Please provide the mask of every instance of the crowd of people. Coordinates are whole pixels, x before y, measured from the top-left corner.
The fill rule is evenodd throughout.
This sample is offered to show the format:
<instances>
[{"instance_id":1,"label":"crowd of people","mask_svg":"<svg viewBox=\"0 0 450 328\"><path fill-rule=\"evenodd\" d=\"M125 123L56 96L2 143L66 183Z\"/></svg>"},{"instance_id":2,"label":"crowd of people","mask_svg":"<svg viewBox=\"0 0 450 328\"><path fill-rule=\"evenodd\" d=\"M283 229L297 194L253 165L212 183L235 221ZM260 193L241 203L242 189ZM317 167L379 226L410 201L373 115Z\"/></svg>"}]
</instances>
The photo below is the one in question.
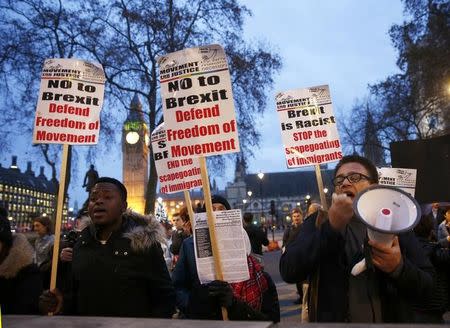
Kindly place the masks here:
<instances>
[{"instance_id":1,"label":"crowd of people","mask_svg":"<svg viewBox=\"0 0 450 328\"><path fill-rule=\"evenodd\" d=\"M5 209L0 209L0 306L3 314L45 314L193 319L222 320L225 308L230 320L256 320L280 322L280 309L276 285L269 273L264 270L263 247L269 244L266 233L254 224L251 213L243 214L243 228L249 279L241 282L229 282L217 280L201 284L197 269L190 215L186 206L173 215L173 226L161 224L151 215L144 216L129 210L127 204L127 190L121 182L113 178L104 177L97 179L90 189L86 209L79 213L75 229L62 240L59 257L57 287L50 290L50 275L54 239L51 220L45 217L35 218L33 224L37 237L33 247L24 235L12 232ZM333 182L336 190L329 211L324 211L319 204L312 203L305 214L297 208L291 212L292 223L284 232L282 253L279 265L281 276L286 282L296 284L299 297L296 303L302 305L302 322L396 322L443 323L443 314L449 309L450 233L450 209L444 210L433 204L431 214L423 216L414 230L398 234L390 246L367 239L367 228L354 214L352 204L358 193L379 182L376 167L366 158L353 155L344 157L336 167ZM231 206L225 198L215 195L211 198L213 211L231 210ZM368 269L357 275L352 275L351 268L362 259L366 259ZM195 211L207 211L200 207Z\"/></svg>"}]
</instances>

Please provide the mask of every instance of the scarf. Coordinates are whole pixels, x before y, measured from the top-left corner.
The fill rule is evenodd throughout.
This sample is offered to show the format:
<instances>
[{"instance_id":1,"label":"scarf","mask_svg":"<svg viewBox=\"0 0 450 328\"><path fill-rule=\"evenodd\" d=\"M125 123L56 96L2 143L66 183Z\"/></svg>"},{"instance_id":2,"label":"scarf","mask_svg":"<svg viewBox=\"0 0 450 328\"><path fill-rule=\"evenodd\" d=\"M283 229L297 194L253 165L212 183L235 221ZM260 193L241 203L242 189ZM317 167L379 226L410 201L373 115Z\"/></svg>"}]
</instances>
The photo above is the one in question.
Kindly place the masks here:
<instances>
[{"instance_id":1,"label":"scarf","mask_svg":"<svg viewBox=\"0 0 450 328\"><path fill-rule=\"evenodd\" d=\"M248 267L249 269L250 279L242 282L230 283L231 287L233 291L233 295L240 300L246 303L254 309L260 311L262 303L262 296L264 292L268 289L268 283L261 266L258 261L251 256L247 256Z\"/></svg>"}]
</instances>

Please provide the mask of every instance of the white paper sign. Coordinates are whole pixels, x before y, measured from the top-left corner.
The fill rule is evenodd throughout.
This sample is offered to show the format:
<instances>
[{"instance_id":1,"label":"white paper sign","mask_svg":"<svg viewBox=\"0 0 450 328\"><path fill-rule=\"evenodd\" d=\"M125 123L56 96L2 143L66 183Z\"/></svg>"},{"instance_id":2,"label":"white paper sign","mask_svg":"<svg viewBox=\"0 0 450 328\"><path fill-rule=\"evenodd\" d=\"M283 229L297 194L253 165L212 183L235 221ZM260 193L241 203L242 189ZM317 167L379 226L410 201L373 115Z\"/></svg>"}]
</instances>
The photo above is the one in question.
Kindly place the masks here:
<instances>
[{"instance_id":1,"label":"white paper sign","mask_svg":"<svg viewBox=\"0 0 450 328\"><path fill-rule=\"evenodd\" d=\"M226 211L217 211L213 212L216 223L216 236L221 259L224 280L230 283L244 281L250 279L248 268L244 237L243 232L241 211L238 209ZM214 261L212 255L212 250L206 213L196 213L194 218L194 245L197 270L200 282L203 284L216 280L215 276Z\"/></svg>"},{"instance_id":2,"label":"white paper sign","mask_svg":"<svg viewBox=\"0 0 450 328\"><path fill-rule=\"evenodd\" d=\"M288 168L293 168L321 164L340 160L343 156L336 123L336 119L333 112L331 99L328 85L320 86L294 90L278 93L276 96L276 101L277 111L279 116L282 139Z\"/></svg>"},{"instance_id":3,"label":"white paper sign","mask_svg":"<svg viewBox=\"0 0 450 328\"><path fill-rule=\"evenodd\" d=\"M103 101L105 77L102 66L97 63L92 63L76 59L46 59L42 73L40 89L34 125L33 138L33 143L84 145L90 145L97 144L100 128L100 112Z\"/></svg>"},{"instance_id":4,"label":"white paper sign","mask_svg":"<svg viewBox=\"0 0 450 328\"><path fill-rule=\"evenodd\" d=\"M407 192L414 197L415 191L417 171L416 169L394 168L383 167L381 168L377 168L379 177L379 184L397 187Z\"/></svg>"},{"instance_id":5,"label":"white paper sign","mask_svg":"<svg viewBox=\"0 0 450 328\"><path fill-rule=\"evenodd\" d=\"M217 44L202 47L186 49L166 55L159 58L161 93L169 155L173 159L216 155L236 152L240 150L231 84L226 57L223 48Z\"/></svg>"},{"instance_id":6,"label":"white paper sign","mask_svg":"<svg viewBox=\"0 0 450 328\"><path fill-rule=\"evenodd\" d=\"M201 172L199 160L198 158L170 159L167 145L166 132L164 126L164 122L152 131L151 139L154 159L160 185L160 192L162 193L169 194L202 187Z\"/></svg>"}]
</instances>

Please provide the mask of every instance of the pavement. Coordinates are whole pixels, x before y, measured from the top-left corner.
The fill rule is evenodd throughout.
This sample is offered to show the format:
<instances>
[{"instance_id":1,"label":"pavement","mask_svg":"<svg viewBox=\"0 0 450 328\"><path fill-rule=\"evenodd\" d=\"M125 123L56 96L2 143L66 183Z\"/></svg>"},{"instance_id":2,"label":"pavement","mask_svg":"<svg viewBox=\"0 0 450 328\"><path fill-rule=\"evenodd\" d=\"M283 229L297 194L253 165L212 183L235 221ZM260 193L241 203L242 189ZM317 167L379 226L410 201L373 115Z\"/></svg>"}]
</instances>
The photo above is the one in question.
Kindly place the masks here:
<instances>
[{"instance_id":1,"label":"pavement","mask_svg":"<svg viewBox=\"0 0 450 328\"><path fill-rule=\"evenodd\" d=\"M265 271L270 274L277 288L280 305L281 322L284 323L300 323L301 305L292 303L298 298L298 296L295 284L287 284L282 279L279 270L279 260L281 256L281 250L277 250L279 251L264 252L264 261ZM281 249L283 231L276 231L274 238L278 243ZM269 231L269 240L272 240L272 236Z\"/></svg>"}]
</instances>

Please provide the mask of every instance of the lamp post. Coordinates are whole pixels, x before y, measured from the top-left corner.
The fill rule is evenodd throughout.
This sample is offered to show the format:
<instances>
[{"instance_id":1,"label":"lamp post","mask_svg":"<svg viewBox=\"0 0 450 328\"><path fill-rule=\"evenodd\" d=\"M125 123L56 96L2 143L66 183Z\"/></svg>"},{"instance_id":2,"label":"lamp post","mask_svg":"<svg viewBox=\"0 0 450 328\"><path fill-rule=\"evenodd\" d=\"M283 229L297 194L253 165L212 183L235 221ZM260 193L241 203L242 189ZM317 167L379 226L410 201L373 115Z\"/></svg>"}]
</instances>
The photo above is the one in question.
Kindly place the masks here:
<instances>
[{"instance_id":1,"label":"lamp post","mask_svg":"<svg viewBox=\"0 0 450 328\"><path fill-rule=\"evenodd\" d=\"M261 170L258 174L259 182L259 196L261 199L261 215L260 220L261 224L265 224L264 211L262 189L262 182L264 177L264 173L262 173ZM266 231L266 235L267 233L267 229L265 229Z\"/></svg>"},{"instance_id":2,"label":"lamp post","mask_svg":"<svg viewBox=\"0 0 450 328\"><path fill-rule=\"evenodd\" d=\"M264 175L265 174L261 172L260 171L257 175L260 180L260 190L261 206L261 218L265 217L264 216L264 209L263 202L262 187L262 183Z\"/></svg>"},{"instance_id":3,"label":"lamp post","mask_svg":"<svg viewBox=\"0 0 450 328\"><path fill-rule=\"evenodd\" d=\"M247 200L248 204L251 204L251 197L253 193L251 190L249 190L247 191L248 201ZM250 209L250 212L252 212L252 209Z\"/></svg>"},{"instance_id":4,"label":"lamp post","mask_svg":"<svg viewBox=\"0 0 450 328\"><path fill-rule=\"evenodd\" d=\"M243 209L245 212L247 201L247 199L244 199L242 200L243 204Z\"/></svg>"}]
</instances>

